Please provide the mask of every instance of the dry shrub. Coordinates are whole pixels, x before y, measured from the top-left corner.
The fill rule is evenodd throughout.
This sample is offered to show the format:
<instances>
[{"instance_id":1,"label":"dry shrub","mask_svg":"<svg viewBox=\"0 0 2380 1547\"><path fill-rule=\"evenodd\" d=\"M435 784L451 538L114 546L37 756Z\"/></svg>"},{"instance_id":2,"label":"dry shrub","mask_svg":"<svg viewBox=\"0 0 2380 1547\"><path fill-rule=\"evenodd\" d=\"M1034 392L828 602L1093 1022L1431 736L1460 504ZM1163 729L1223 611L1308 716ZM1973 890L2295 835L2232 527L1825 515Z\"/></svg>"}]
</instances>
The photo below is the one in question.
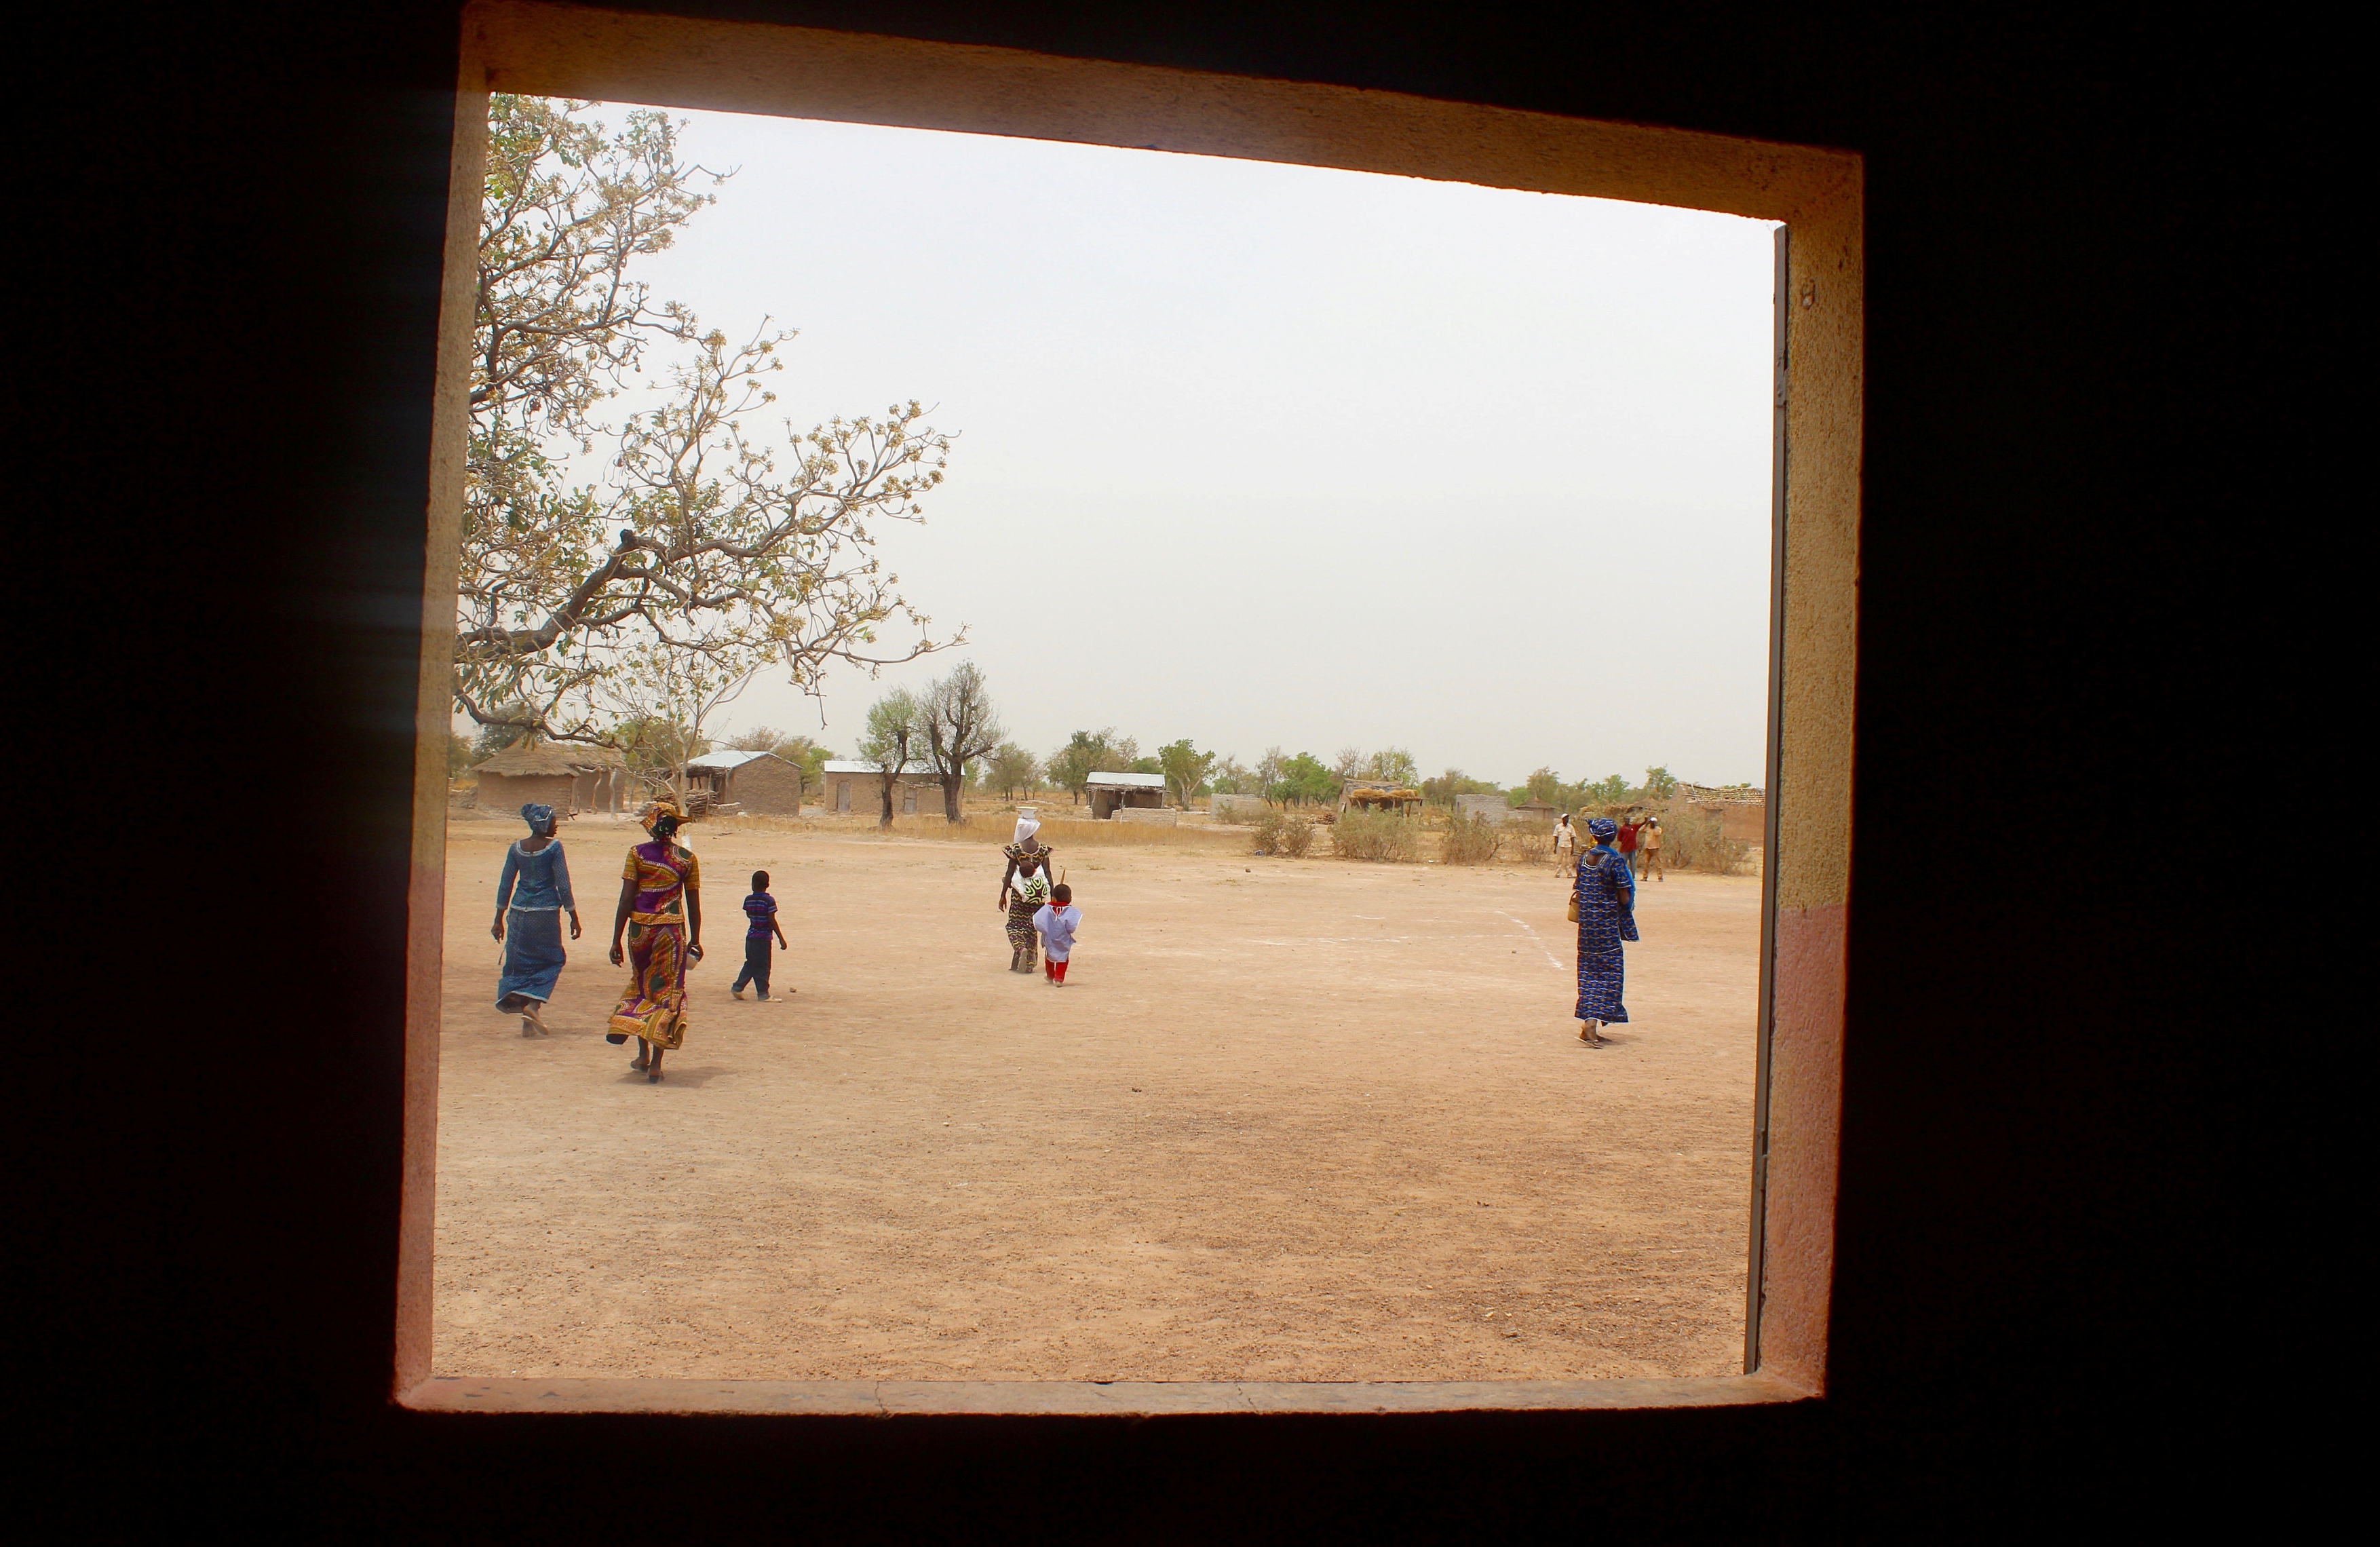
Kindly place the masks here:
<instances>
[{"instance_id":1,"label":"dry shrub","mask_svg":"<svg viewBox=\"0 0 2380 1547\"><path fill-rule=\"evenodd\" d=\"M1442 843L1442 860L1449 865L1477 865L1490 863L1500 852L1505 834L1500 825L1476 814L1464 815L1457 814L1450 819Z\"/></svg>"},{"instance_id":2,"label":"dry shrub","mask_svg":"<svg viewBox=\"0 0 2380 1547\"><path fill-rule=\"evenodd\" d=\"M1502 847L1503 855L1522 864L1533 866L1547 862L1552 855L1553 834L1549 828L1531 824L1524 826L1514 826L1507 828Z\"/></svg>"},{"instance_id":3,"label":"dry shrub","mask_svg":"<svg viewBox=\"0 0 2380 1547\"><path fill-rule=\"evenodd\" d=\"M1291 858L1304 858L1310 850L1314 836L1314 826L1303 819L1276 809L1269 810L1256 820L1250 838L1250 852L1260 855L1279 855Z\"/></svg>"},{"instance_id":4,"label":"dry shrub","mask_svg":"<svg viewBox=\"0 0 2380 1547\"><path fill-rule=\"evenodd\" d=\"M1341 814L1332 828L1333 856L1345 860L1415 863L1420 858L1420 834L1418 822L1392 812L1356 808Z\"/></svg>"}]
</instances>

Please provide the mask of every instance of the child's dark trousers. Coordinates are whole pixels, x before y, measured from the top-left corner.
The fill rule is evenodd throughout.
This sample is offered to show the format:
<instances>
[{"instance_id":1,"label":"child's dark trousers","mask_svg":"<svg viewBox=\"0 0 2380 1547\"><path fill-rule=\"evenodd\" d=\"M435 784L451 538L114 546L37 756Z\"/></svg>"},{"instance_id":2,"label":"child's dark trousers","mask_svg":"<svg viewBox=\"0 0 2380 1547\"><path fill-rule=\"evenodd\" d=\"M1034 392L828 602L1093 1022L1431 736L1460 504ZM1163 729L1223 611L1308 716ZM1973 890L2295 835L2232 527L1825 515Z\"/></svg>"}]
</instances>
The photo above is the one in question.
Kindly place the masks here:
<instances>
[{"instance_id":1,"label":"child's dark trousers","mask_svg":"<svg viewBox=\"0 0 2380 1547\"><path fill-rule=\"evenodd\" d=\"M742 971L732 987L738 993L749 983L756 986L759 998L769 998L771 955L773 940L768 936L747 936L746 942L746 958Z\"/></svg>"}]
</instances>

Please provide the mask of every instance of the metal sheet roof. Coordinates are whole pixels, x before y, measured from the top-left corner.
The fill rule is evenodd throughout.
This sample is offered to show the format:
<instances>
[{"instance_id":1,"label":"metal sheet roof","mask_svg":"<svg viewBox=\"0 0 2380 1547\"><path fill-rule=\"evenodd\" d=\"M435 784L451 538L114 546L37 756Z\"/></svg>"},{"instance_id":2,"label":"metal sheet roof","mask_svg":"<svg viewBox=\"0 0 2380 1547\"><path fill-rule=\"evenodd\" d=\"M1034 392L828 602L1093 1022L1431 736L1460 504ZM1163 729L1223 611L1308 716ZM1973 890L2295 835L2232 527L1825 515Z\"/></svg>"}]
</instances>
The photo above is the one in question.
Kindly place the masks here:
<instances>
[{"instance_id":1,"label":"metal sheet roof","mask_svg":"<svg viewBox=\"0 0 2380 1547\"><path fill-rule=\"evenodd\" d=\"M863 761L844 760L829 760L822 765L826 774L878 775L881 772L878 764ZM932 774L930 766L923 761L912 761L900 770L904 777Z\"/></svg>"},{"instance_id":2,"label":"metal sheet roof","mask_svg":"<svg viewBox=\"0 0 2380 1547\"><path fill-rule=\"evenodd\" d=\"M733 769L758 758L776 756L771 752L747 750L722 750L704 754L689 761L686 766L691 770L717 771Z\"/></svg>"},{"instance_id":3,"label":"metal sheet roof","mask_svg":"<svg viewBox=\"0 0 2380 1547\"><path fill-rule=\"evenodd\" d=\"M1164 775L1124 772L1104 772L1088 774L1086 785L1114 787L1164 788L1166 782Z\"/></svg>"}]
</instances>

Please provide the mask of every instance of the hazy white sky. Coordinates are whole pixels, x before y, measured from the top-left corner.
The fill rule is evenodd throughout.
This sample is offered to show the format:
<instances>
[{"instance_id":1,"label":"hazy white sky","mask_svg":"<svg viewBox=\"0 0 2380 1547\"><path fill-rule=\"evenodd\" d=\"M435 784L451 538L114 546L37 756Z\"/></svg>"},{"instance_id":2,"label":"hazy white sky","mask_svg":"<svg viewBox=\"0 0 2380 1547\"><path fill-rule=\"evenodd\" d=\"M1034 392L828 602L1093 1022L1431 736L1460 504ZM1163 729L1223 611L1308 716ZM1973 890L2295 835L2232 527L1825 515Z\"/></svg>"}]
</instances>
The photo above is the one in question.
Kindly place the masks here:
<instances>
[{"instance_id":1,"label":"hazy white sky","mask_svg":"<svg viewBox=\"0 0 2380 1547\"><path fill-rule=\"evenodd\" d=\"M923 529L886 528L884 549L908 596L944 630L963 623L1013 737L1044 754L1075 729L1117 725L1149 749L1179 736L1252 762L1270 744L1330 759L1341 746L1406 746L1429 774L1449 766L1511 783L1543 763L1573 779L1661 765L1699 783L1761 778L1768 530L1771 227L1730 216L1293 166L960 135L694 112L681 152L735 176L644 277L734 335L771 316L799 330L778 389L797 426L917 396L959 441ZM823 712L780 681L756 682L728 718L814 734L846 756L874 694L948 669L956 652L884 673L837 672Z\"/></svg>"}]
</instances>

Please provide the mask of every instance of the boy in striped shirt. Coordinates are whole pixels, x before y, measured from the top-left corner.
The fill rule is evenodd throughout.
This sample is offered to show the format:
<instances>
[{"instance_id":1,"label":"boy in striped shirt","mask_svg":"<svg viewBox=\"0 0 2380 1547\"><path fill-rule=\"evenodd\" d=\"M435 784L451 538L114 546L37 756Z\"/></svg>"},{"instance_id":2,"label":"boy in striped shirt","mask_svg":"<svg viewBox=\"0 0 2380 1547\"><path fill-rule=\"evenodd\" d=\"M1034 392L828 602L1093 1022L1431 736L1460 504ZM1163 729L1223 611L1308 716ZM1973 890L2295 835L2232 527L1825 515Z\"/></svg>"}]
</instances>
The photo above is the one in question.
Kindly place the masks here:
<instances>
[{"instance_id":1,"label":"boy in striped shirt","mask_svg":"<svg viewBox=\"0 0 2380 1547\"><path fill-rule=\"evenodd\" d=\"M786 948L786 941L777 921L777 904L768 891L771 877L765 871L754 871L750 879L752 892L742 903L748 920L744 968L731 988L732 996L741 1001L747 982L753 984L759 1000L770 999L771 937L777 949Z\"/></svg>"}]
</instances>

